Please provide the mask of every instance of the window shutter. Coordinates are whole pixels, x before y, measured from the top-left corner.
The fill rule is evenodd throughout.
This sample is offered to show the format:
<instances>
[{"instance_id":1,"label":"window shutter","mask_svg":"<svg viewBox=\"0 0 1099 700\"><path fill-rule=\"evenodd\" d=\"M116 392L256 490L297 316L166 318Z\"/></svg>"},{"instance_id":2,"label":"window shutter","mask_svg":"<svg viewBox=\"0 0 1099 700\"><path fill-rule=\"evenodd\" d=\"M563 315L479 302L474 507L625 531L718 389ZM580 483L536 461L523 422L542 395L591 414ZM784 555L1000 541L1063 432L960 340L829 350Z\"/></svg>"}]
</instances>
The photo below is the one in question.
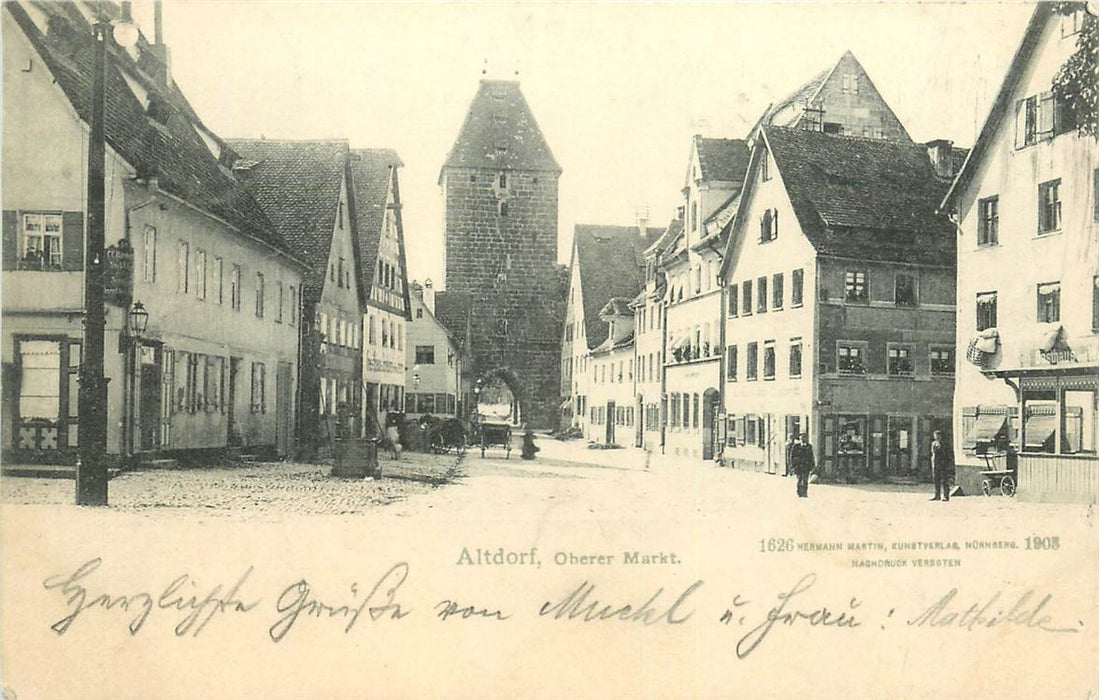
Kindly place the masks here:
<instances>
[{"instance_id":1,"label":"window shutter","mask_svg":"<svg viewBox=\"0 0 1099 700\"><path fill-rule=\"evenodd\" d=\"M3 269L13 269L17 266L18 254L18 213L13 210L4 210L2 214L3 218L3 237L2 241L3 255Z\"/></svg>"},{"instance_id":2,"label":"window shutter","mask_svg":"<svg viewBox=\"0 0 1099 700\"><path fill-rule=\"evenodd\" d=\"M1049 138L1053 135L1054 125L1054 100L1052 92L1043 92L1040 97L1038 125L1038 138Z\"/></svg>"},{"instance_id":3,"label":"window shutter","mask_svg":"<svg viewBox=\"0 0 1099 700\"><path fill-rule=\"evenodd\" d=\"M84 265L84 213L79 211L67 211L62 213L62 269L70 271L83 271Z\"/></svg>"},{"instance_id":4,"label":"window shutter","mask_svg":"<svg viewBox=\"0 0 1099 700\"><path fill-rule=\"evenodd\" d=\"M1022 148L1025 144L1026 122L1026 100L1017 100L1015 113L1016 117L1015 122L1015 148Z\"/></svg>"}]
</instances>

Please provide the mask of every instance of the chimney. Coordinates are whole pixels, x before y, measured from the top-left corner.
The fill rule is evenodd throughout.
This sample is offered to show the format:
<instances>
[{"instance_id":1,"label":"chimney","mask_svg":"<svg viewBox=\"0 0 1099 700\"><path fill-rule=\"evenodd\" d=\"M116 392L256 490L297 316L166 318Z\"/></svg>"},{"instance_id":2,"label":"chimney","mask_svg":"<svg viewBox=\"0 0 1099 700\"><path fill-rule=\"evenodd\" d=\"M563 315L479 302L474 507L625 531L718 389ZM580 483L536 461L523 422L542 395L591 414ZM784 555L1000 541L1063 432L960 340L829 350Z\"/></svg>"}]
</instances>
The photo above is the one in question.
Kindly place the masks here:
<instances>
[{"instance_id":1,"label":"chimney","mask_svg":"<svg viewBox=\"0 0 1099 700\"><path fill-rule=\"evenodd\" d=\"M955 174L953 171L953 142L946 139L940 139L927 142L928 155L930 159L937 176L943 179L952 179Z\"/></svg>"},{"instance_id":2,"label":"chimney","mask_svg":"<svg viewBox=\"0 0 1099 700\"><path fill-rule=\"evenodd\" d=\"M649 212L647 207L637 211L636 217L640 240L643 242L647 242L647 228Z\"/></svg>"},{"instance_id":3,"label":"chimney","mask_svg":"<svg viewBox=\"0 0 1099 700\"><path fill-rule=\"evenodd\" d=\"M155 0L154 7L154 44L151 48L159 63L156 78L166 86L172 86L170 53L169 48L163 43L163 21L162 0Z\"/></svg>"},{"instance_id":4,"label":"chimney","mask_svg":"<svg viewBox=\"0 0 1099 700\"><path fill-rule=\"evenodd\" d=\"M435 309L435 292L431 278L425 280L423 287L423 292L422 299L425 307L434 315Z\"/></svg>"}]
</instances>

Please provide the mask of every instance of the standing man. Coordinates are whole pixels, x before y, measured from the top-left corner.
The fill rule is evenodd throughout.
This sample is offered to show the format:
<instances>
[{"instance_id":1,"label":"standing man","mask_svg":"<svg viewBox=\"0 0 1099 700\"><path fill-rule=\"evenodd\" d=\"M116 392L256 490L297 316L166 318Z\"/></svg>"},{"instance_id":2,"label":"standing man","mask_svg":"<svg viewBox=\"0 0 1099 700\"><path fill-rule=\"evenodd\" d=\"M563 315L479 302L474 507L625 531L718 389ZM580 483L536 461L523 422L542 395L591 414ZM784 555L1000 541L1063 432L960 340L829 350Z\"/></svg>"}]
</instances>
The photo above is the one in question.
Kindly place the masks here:
<instances>
[{"instance_id":1,"label":"standing man","mask_svg":"<svg viewBox=\"0 0 1099 700\"><path fill-rule=\"evenodd\" d=\"M935 487L935 494L931 501L942 500L947 503L950 499L950 491L954 476L955 468L954 457L951 447L944 442L941 430L934 430L931 446L931 460L932 474Z\"/></svg>"},{"instance_id":2,"label":"standing man","mask_svg":"<svg viewBox=\"0 0 1099 700\"><path fill-rule=\"evenodd\" d=\"M795 435L791 434L787 438L785 446L785 471L784 476L789 477L794 473L792 461L792 450L797 443Z\"/></svg>"},{"instance_id":3,"label":"standing man","mask_svg":"<svg viewBox=\"0 0 1099 700\"><path fill-rule=\"evenodd\" d=\"M803 498L807 497L809 475L815 469L815 461L813 449L809 443L807 434L803 432L800 436L800 443L793 444L790 448L790 463L797 476L797 496Z\"/></svg>"}]
</instances>

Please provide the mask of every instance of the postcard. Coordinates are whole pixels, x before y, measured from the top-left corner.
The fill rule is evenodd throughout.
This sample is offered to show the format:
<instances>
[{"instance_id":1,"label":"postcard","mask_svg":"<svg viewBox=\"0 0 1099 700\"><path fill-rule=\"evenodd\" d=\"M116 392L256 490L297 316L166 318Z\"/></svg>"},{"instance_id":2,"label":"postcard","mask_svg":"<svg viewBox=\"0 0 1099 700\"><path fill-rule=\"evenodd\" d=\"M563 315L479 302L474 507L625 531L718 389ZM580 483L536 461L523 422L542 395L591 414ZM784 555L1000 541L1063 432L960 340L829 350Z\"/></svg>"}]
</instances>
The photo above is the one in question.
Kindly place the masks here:
<instances>
[{"instance_id":1,"label":"postcard","mask_svg":"<svg viewBox=\"0 0 1099 700\"><path fill-rule=\"evenodd\" d=\"M8 0L0 10L3 52L0 674L4 700L71 698L1099 698L1099 98L1099 13L1093 3L450 3Z\"/></svg>"}]
</instances>

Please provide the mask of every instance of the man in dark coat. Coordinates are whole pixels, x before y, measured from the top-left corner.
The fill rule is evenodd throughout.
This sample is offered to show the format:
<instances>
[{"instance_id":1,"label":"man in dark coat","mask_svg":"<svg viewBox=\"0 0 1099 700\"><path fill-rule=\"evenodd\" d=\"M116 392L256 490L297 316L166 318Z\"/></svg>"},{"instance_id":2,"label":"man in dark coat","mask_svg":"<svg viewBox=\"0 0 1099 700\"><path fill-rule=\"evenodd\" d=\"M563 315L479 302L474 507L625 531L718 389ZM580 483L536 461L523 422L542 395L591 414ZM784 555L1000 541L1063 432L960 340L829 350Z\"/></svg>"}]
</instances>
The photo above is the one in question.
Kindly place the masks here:
<instances>
[{"instance_id":1,"label":"man in dark coat","mask_svg":"<svg viewBox=\"0 0 1099 700\"><path fill-rule=\"evenodd\" d=\"M951 448L944 440L941 430L934 430L930 453L931 457L932 476L935 487L935 494L931 501L942 500L947 503L950 499L950 491L955 475L955 465L953 452Z\"/></svg>"},{"instance_id":2,"label":"man in dark coat","mask_svg":"<svg viewBox=\"0 0 1099 700\"><path fill-rule=\"evenodd\" d=\"M812 446L808 443L808 435L803 432L800 436L800 443L795 444L790 447L790 463L797 476L797 496L802 497L807 497L808 483L809 477L815 466L815 460Z\"/></svg>"}]
</instances>

